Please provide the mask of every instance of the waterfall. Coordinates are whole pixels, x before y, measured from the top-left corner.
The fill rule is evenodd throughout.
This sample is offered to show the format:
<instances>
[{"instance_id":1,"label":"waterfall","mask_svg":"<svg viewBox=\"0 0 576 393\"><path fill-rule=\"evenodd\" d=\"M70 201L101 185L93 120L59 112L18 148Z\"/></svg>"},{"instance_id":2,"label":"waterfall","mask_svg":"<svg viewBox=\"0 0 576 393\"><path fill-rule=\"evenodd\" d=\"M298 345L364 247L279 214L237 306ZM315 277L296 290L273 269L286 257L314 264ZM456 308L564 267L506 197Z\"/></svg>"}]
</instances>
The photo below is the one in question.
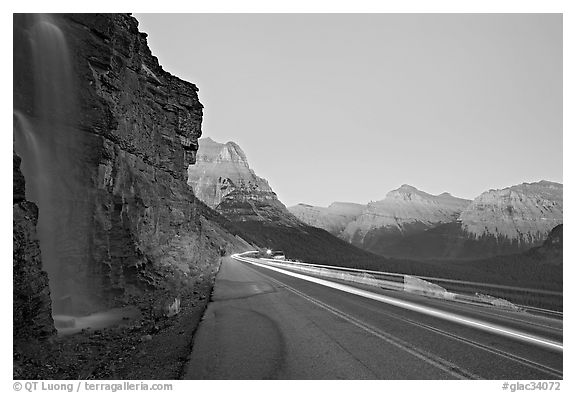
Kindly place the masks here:
<instances>
[{"instance_id":1,"label":"waterfall","mask_svg":"<svg viewBox=\"0 0 576 393\"><path fill-rule=\"evenodd\" d=\"M67 28L60 16L22 14L16 18L18 24L14 47L15 80L14 85L14 149L22 159L21 169L26 181L26 199L37 204L39 210L37 230L43 267L48 275L54 322L60 334L70 334L86 328L98 329L107 326L122 324L138 315L139 311L132 306L108 309L106 294L102 294L102 287L109 284L110 266L95 257L102 248L107 249L106 239L98 239L95 235L95 215L99 206L93 177L98 165L98 149L102 140L80 129L80 110L81 86L65 33Z\"/></svg>"},{"instance_id":2,"label":"waterfall","mask_svg":"<svg viewBox=\"0 0 576 393\"><path fill-rule=\"evenodd\" d=\"M48 273L52 302L53 313L66 312L81 312L80 307L73 304L81 298L73 282L81 259L86 257L83 248L87 241L86 223L81 223L83 205L77 178L79 164L76 160L77 129L78 109L76 104L74 74L65 35L58 25L57 16L45 15L31 15L28 19L27 29L29 44L29 58L25 60L31 65L33 86L33 105L29 108L14 109L14 135L15 149L22 159L22 171L26 180L26 197L39 207L38 234L44 270Z\"/></svg>"},{"instance_id":3,"label":"waterfall","mask_svg":"<svg viewBox=\"0 0 576 393\"><path fill-rule=\"evenodd\" d=\"M44 134L53 131L58 132L58 126L67 123L73 123L76 119L77 112L75 102L72 64L66 39L62 31L58 26L54 16L41 14L36 16L30 31L30 40L33 65L36 106L36 114L41 119L43 127L50 127L54 130L43 130Z\"/></svg>"}]
</instances>

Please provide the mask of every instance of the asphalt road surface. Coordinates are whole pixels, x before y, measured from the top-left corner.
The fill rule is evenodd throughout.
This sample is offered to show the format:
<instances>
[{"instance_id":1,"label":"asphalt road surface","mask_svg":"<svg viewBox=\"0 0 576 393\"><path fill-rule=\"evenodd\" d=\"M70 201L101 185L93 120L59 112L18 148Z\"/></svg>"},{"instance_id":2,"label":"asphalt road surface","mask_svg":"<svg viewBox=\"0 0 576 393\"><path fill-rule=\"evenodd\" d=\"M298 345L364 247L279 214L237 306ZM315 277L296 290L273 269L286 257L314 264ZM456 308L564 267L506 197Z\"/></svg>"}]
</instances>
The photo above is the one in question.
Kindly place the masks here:
<instances>
[{"instance_id":1,"label":"asphalt road surface","mask_svg":"<svg viewBox=\"0 0 576 393\"><path fill-rule=\"evenodd\" d=\"M195 337L192 352L184 373L184 379L479 379L549 380L562 379L562 350L517 339L509 335L502 335L338 290L227 257L223 261L212 297ZM558 343L562 343L562 320L479 306L454 303L405 294L401 292L373 289L391 297L498 325L512 332L518 332Z\"/></svg>"}]
</instances>

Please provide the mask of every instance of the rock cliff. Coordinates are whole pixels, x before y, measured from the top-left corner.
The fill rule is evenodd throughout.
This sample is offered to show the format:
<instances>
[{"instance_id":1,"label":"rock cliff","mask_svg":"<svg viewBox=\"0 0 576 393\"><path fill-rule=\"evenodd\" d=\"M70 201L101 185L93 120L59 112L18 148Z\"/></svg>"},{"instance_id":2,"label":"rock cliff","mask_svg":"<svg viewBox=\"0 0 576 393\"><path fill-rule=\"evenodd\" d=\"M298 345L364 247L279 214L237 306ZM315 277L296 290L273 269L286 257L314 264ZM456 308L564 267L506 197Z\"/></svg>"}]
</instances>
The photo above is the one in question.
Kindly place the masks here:
<instances>
[{"instance_id":1,"label":"rock cliff","mask_svg":"<svg viewBox=\"0 0 576 393\"><path fill-rule=\"evenodd\" d=\"M250 168L245 154L235 142L218 143L209 138L201 138L199 142L198 156L196 164L188 167L188 183L194 190L195 195L205 203L233 221L271 221L298 226L299 222L278 199L266 180L259 177Z\"/></svg>"},{"instance_id":2,"label":"rock cliff","mask_svg":"<svg viewBox=\"0 0 576 393\"><path fill-rule=\"evenodd\" d=\"M136 19L126 14L109 14L14 15L14 87L15 149L22 158L22 170L29 184L28 199L37 203L40 213L38 228L43 265L49 276L54 312L79 315L133 302L150 289L172 294L183 288L189 288L198 280L210 280L217 270L219 253L243 244L211 219L213 213L196 198L186 183L187 166L195 162L202 121L202 106L198 99L196 86L165 72L147 46L146 34L139 32Z\"/></svg>"},{"instance_id":3,"label":"rock cliff","mask_svg":"<svg viewBox=\"0 0 576 393\"><path fill-rule=\"evenodd\" d=\"M193 188L195 195L212 208L216 208L228 194L234 191L239 191L256 195L262 199L274 199L275 195L266 180L255 175L254 171L250 168L245 154L238 145L233 142L229 142L225 144L215 142L210 137L199 139L199 147L196 164L188 167L188 184Z\"/></svg>"},{"instance_id":4,"label":"rock cliff","mask_svg":"<svg viewBox=\"0 0 576 393\"><path fill-rule=\"evenodd\" d=\"M25 199L25 181L20 169L21 159L14 153L13 158L13 331L15 339L31 337L45 337L54 333L54 327L51 314L51 304L47 274L42 269L39 244L36 229L38 214L37 206Z\"/></svg>"}]
</instances>

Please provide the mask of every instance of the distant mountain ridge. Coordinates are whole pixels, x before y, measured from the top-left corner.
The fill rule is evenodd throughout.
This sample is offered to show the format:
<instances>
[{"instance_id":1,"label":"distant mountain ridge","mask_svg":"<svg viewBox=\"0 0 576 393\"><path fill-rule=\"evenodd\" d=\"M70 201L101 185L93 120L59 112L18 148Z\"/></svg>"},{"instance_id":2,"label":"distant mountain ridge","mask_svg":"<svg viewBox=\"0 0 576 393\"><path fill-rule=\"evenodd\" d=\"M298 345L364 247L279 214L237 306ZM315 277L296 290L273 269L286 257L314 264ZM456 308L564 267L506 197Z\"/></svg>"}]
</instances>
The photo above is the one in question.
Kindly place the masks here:
<instances>
[{"instance_id":1,"label":"distant mountain ridge","mask_svg":"<svg viewBox=\"0 0 576 393\"><path fill-rule=\"evenodd\" d=\"M421 232L443 223L453 222L471 201L453 196L446 192L439 195L429 194L405 183L397 189L390 191L383 200L372 202L366 205L339 203L347 206L354 205L344 214L337 211L332 205L328 208L323 208L300 204L288 208L294 215L309 225L323 228L346 241L361 248L371 251L376 251L383 246L393 244L408 235Z\"/></svg>"},{"instance_id":2,"label":"distant mountain ridge","mask_svg":"<svg viewBox=\"0 0 576 393\"><path fill-rule=\"evenodd\" d=\"M525 183L498 190L490 190L483 193L472 202L462 213L460 217L463 230L477 238L487 235L504 238L512 241L518 241L522 243L533 244L544 241L551 230L563 222L563 188L562 184L546 181L531 183Z\"/></svg>"},{"instance_id":3,"label":"distant mountain ridge","mask_svg":"<svg viewBox=\"0 0 576 393\"><path fill-rule=\"evenodd\" d=\"M326 207L320 207L303 204L298 204L287 209L303 222L314 227L322 228L335 235L340 237L341 234L350 222L356 219L362 212L365 206L360 204L343 202L335 202Z\"/></svg>"},{"instance_id":4,"label":"distant mountain ridge","mask_svg":"<svg viewBox=\"0 0 576 393\"><path fill-rule=\"evenodd\" d=\"M367 244L373 236L372 231L377 230L382 234L387 233L394 235L399 234L403 235L428 229L439 224L454 221L471 201L454 197L447 193L436 195L429 194L409 185L405 184L397 189L390 191L383 200L369 203L358 218L347 226L343 233L342 238L351 243L367 249L372 248Z\"/></svg>"},{"instance_id":5,"label":"distant mountain ridge","mask_svg":"<svg viewBox=\"0 0 576 393\"><path fill-rule=\"evenodd\" d=\"M542 244L552 229L563 222L563 184L546 181L534 183L525 183L498 190L486 191L472 201L454 197L448 193L431 195L406 184L388 193L385 199L367 204L356 218L348 217L344 229L336 232L333 226L328 225L324 216L318 214L314 220L302 214L302 208L293 207L289 208L297 217L310 225L322 227L352 244L369 251L388 257L417 259L458 258L473 259L520 252ZM318 208L308 206L306 210L311 211Z\"/></svg>"}]
</instances>

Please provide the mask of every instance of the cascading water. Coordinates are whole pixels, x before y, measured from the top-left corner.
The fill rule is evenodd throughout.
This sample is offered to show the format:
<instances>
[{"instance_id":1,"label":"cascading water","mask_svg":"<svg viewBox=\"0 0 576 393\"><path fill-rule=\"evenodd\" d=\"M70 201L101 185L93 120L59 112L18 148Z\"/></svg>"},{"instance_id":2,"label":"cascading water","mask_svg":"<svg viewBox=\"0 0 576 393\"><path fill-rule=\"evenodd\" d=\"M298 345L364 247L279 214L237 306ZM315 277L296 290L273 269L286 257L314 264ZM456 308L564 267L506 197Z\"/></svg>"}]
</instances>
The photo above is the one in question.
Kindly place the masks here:
<instances>
[{"instance_id":1,"label":"cascading water","mask_svg":"<svg viewBox=\"0 0 576 393\"><path fill-rule=\"evenodd\" d=\"M48 15L34 15L29 17L29 25L27 29L30 48L29 52L33 81L33 106L14 111L15 149L22 158L22 170L27 182L26 192L28 200L36 203L39 209L38 234L42 256L43 268L48 272L52 301L53 313L68 312L82 313L76 306L75 292L71 278L75 273L73 267L82 256L82 247L86 242L87 231L79 223L82 218L82 206L76 173L78 164L75 160L75 145L78 137L75 131L78 114L75 97L74 75L65 36L58 26L57 17Z\"/></svg>"},{"instance_id":2,"label":"cascading water","mask_svg":"<svg viewBox=\"0 0 576 393\"><path fill-rule=\"evenodd\" d=\"M78 83L66 37L59 24L61 16L41 15L27 15L18 18L23 26L24 35L20 34L14 56L15 67L23 67L16 72L15 86L14 131L14 148L22 160L21 169L26 181L26 199L38 205L38 223L37 228L43 268L48 274L53 315L56 327L62 335L86 328L96 329L123 323L138 316L140 311L133 307L116 308L105 310L107 303L101 296L102 280L106 280L105 267L98 261L94 261L93 218L95 202L91 173L98 164L93 157L93 148L98 145L98 139L79 130L80 109L77 101Z\"/></svg>"},{"instance_id":3,"label":"cascading water","mask_svg":"<svg viewBox=\"0 0 576 393\"><path fill-rule=\"evenodd\" d=\"M17 53L15 48L15 66L23 67L33 75L24 74L27 81L22 85L28 86L32 80L32 88L18 90L15 83L15 93L20 95L14 108L14 134L15 150L22 159L21 169L26 180L26 198L37 204L39 211L37 231L40 245L43 268L48 274L55 325L63 334L77 331L81 328L97 328L117 324L119 320L134 317L134 308L102 310L105 306L97 291L99 283L94 281L103 275L97 270L101 265L92 262L92 216L94 208L93 191L88 168L94 164L87 161L94 138L86 135L78 128L79 110L76 94L78 84L65 34L60 26L60 15L27 15L23 18L25 35Z\"/></svg>"}]
</instances>

